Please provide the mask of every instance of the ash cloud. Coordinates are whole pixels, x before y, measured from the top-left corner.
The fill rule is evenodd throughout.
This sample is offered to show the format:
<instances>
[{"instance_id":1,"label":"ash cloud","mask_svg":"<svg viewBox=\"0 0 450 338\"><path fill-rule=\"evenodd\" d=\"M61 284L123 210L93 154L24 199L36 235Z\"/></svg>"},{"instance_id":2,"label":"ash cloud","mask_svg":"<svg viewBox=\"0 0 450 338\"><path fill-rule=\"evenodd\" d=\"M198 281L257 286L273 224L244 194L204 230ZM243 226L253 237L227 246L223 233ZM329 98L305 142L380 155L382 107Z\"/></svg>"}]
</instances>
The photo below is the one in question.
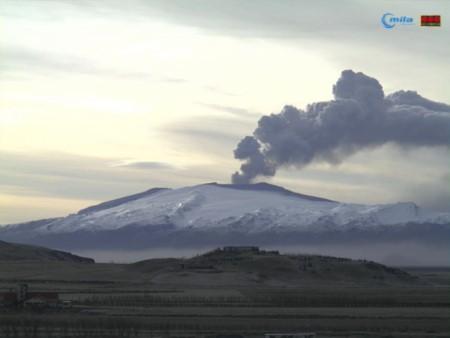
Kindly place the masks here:
<instances>
[{"instance_id":1,"label":"ash cloud","mask_svg":"<svg viewBox=\"0 0 450 338\"><path fill-rule=\"evenodd\" d=\"M163 169L173 169L174 167L167 163L162 162L146 161L143 161L139 162L132 162L124 164L118 165L118 167L123 167L136 169L151 170L156 169L154 170Z\"/></svg>"},{"instance_id":2,"label":"ash cloud","mask_svg":"<svg viewBox=\"0 0 450 338\"><path fill-rule=\"evenodd\" d=\"M387 143L394 143L404 148L441 146L450 147L450 105L429 100L412 91L401 91L385 96L381 85L377 80L359 72L344 70L333 88L334 100L314 103L307 106L305 111L292 106L285 106L280 113L264 116L258 121L258 125L251 136L244 137L238 144L234 152L234 157L243 161L239 171L232 175L232 183L249 183L258 176L274 176L278 167L291 166L301 168L315 161L337 164L343 161L349 156L361 150L378 147Z\"/></svg>"}]
</instances>

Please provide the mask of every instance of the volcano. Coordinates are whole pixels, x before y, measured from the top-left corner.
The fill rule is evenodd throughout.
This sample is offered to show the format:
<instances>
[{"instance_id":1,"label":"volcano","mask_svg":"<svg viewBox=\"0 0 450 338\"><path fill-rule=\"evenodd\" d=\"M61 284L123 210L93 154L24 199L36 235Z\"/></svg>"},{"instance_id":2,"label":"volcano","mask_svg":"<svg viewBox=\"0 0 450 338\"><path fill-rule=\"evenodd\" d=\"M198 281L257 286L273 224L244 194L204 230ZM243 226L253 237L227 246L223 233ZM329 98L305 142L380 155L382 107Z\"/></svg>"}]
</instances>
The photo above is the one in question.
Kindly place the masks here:
<instances>
[{"instance_id":1,"label":"volcano","mask_svg":"<svg viewBox=\"0 0 450 338\"><path fill-rule=\"evenodd\" d=\"M154 188L144 192L109 201L83 209L77 213L63 217L9 225L0 228L0 240L47 246L64 250L112 250L129 251L157 249L188 249L197 250L225 245L256 245L293 251L312 250L319 253L349 256L362 255L366 258L381 259L370 255L372 251L377 251L387 257L414 257L413 261L423 262L425 252L433 252L434 258L424 260L433 264L445 264L450 240L450 213L438 213L425 210L411 202L371 205L344 203L323 198L301 194L268 183L246 184L228 184L208 183L178 189ZM420 248L416 253L412 252L417 244Z\"/></svg>"}]
</instances>

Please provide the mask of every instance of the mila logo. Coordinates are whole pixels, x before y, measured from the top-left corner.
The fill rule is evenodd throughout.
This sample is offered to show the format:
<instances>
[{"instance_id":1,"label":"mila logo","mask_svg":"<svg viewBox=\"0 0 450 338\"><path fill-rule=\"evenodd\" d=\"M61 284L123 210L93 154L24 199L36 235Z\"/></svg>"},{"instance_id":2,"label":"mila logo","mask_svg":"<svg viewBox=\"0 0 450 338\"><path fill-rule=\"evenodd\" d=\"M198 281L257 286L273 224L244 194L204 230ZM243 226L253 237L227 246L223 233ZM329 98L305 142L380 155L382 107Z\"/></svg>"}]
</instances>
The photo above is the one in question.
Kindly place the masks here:
<instances>
[{"instance_id":1,"label":"mila logo","mask_svg":"<svg viewBox=\"0 0 450 338\"><path fill-rule=\"evenodd\" d=\"M407 16L395 16L394 14L390 13L386 13L381 17L381 22L384 28L388 29L392 29L397 25L413 25L415 20L411 17Z\"/></svg>"}]
</instances>

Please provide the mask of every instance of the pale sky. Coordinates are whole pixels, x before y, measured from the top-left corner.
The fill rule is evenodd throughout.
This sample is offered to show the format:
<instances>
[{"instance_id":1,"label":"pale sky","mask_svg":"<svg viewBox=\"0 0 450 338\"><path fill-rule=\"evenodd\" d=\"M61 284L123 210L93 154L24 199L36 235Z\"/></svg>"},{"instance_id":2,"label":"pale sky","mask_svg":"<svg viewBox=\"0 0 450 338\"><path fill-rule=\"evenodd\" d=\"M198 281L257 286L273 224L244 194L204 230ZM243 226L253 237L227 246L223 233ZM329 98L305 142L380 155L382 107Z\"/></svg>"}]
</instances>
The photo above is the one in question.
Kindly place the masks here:
<instances>
[{"instance_id":1,"label":"pale sky","mask_svg":"<svg viewBox=\"0 0 450 338\"><path fill-rule=\"evenodd\" d=\"M426 98L450 104L450 27L445 19L450 17L450 1L242 1L205 0L201 1L115 1L37 0L33 1L3 0L0 5L0 224L66 215L98 202L157 187L178 187L215 181L226 183L240 164L233 156L233 150L240 139L253 131L261 115L280 111L287 103L303 109L308 103L332 99L332 86L345 68L360 71L379 80L386 94L400 89L415 90ZM417 149L406 153L392 146L385 147L357 154L339 166L313 164L305 169L285 168L268 181L296 191L346 202L365 203L385 203L411 201L436 210L450 210L449 149ZM380 17L387 12L414 17L416 24L387 30L380 25ZM417 24L420 14L441 14L443 23L441 28L424 28Z\"/></svg>"}]
</instances>

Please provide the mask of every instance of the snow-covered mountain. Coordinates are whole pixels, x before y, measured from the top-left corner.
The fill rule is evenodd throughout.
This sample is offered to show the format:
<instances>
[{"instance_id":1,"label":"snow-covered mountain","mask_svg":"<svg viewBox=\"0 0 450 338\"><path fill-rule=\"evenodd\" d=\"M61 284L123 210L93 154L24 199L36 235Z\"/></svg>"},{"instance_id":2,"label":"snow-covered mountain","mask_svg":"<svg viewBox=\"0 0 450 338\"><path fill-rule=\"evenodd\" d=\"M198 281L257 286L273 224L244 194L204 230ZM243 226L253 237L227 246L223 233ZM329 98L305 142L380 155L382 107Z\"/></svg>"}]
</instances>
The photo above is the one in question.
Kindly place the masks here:
<instances>
[{"instance_id":1,"label":"snow-covered mountain","mask_svg":"<svg viewBox=\"0 0 450 338\"><path fill-rule=\"evenodd\" d=\"M44 220L7 226L0 229L0 239L46 245L66 249L89 248L120 249L137 249L173 246L182 247L211 246L229 244L292 245L300 243L338 243L410 240L426 242L449 242L450 226L450 213L436 213L423 210L412 202L378 205L348 204L292 192L280 187L264 183L245 185L230 185L210 183L176 189L157 188L87 208L63 218Z\"/></svg>"}]
</instances>

